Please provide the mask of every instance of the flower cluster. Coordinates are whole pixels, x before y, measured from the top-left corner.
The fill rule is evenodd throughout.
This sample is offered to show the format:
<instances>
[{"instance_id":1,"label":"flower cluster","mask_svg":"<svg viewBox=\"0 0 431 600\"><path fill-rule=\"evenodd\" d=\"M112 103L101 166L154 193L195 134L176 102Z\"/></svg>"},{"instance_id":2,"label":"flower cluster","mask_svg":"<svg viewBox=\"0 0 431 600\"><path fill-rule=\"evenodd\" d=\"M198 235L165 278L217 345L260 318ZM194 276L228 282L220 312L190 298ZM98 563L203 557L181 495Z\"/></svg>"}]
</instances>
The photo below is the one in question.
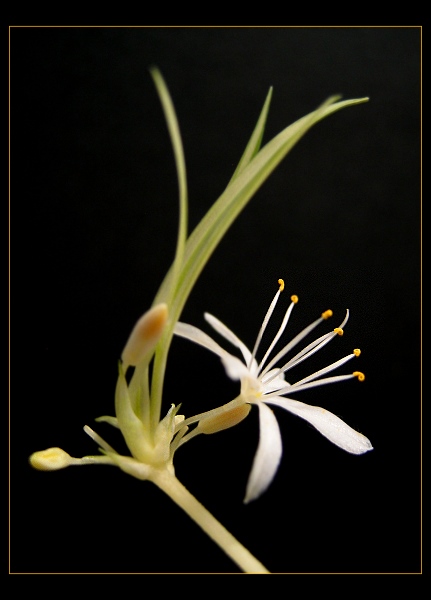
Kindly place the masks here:
<instances>
[{"instance_id":1,"label":"flower cluster","mask_svg":"<svg viewBox=\"0 0 431 600\"><path fill-rule=\"evenodd\" d=\"M264 131L272 94L272 87L268 93L255 127L228 185L189 236L187 231L188 205L185 163L180 133L173 104L165 82L157 69L152 69L151 73L159 95L170 135L177 169L179 192L179 221L177 243L172 265L161 284L151 307L137 322L124 348L118 367L118 378L115 393L115 415L96 418L120 429L130 451L130 456L120 455L87 424L83 429L99 446L100 454L75 458L57 447L33 453L30 458L31 465L38 470L55 470L74 465L100 464L118 466L125 472L139 479L153 482L175 502L246 572L268 572L266 568L213 517L176 478L173 463L174 453L184 444L199 434L211 434L236 425L248 415L252 405L258 406L260 421L260 439L247 487L245 501L256 499L270 484L278 467L282 452L281 436L275 417L268 405L278 406L306 420L330 440L348 452L360 454L373 448L368 439L352 429L336 416L322 408L301 403L289 396L306 389L355 377L364 379L361 372L333 377L325 376L359 354L358 350L323 369L295 383L288 383L284 376L290 369L315 353L342 332L348 318L348 313L339 327L315 340L280 367L275 366L318 325L332 314L328 311L289 342L274 357L270 358L284 331L297 298L293 296L280 328L260 362L256 358L263 335L284 285L283 281L265 317L252 352L222 323L213 316L205 314L207 321L217 332L242 353L242 360L227 351L201 330L179 321L183 308L202 270L230 226L259 188L293 147L309 129L322 119L345 107L365 102L367 98L342 101L332 96L318 108L287 127L261 148ZM228 376L241 382L240 396L230 402L209 412L186 418L178 413L180 407L172 405L162 418L163 386L169 349L174 335L189 339L212 351L221 358Z\"/></svg>"}]
</instances>

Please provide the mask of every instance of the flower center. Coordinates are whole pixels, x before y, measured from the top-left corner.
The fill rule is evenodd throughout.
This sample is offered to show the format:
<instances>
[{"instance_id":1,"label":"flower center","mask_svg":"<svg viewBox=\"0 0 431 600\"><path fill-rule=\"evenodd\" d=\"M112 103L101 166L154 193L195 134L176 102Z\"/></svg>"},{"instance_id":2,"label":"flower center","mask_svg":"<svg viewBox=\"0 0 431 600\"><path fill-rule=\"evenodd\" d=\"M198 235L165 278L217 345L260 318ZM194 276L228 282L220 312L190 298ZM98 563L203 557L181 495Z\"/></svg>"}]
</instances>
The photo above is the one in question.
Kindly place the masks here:
<instances>
[{"instance_id":1,"label":"flower center","mask_svg":"<svg viewBox=\"0 0 431 600\"><path fill-rule=\"evenodd\" d=\"M246 397L252 396L256 398L260 398L263 394L263 385L260 379L251 376L242 378L241 383L241 396Z\"/></svg>"}]
</instances>

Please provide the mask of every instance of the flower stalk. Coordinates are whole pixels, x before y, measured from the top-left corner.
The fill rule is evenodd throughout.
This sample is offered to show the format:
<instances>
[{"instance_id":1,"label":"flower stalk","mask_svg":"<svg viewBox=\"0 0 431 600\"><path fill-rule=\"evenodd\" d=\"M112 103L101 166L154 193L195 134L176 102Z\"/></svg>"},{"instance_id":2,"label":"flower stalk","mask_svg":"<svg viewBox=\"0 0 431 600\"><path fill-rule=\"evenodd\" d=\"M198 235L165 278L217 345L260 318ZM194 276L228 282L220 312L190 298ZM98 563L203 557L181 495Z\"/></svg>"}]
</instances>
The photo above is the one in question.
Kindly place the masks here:
<instances>
[{"instance_id":1,"label":"flower stalk","mask_svg":"<svg viewBox=\"0 0 431 600\"><path fill-rule=\"evenodd\" d=\"M161 471L154 476L152 481L163 491L195 521L202 529L232 560L244 573L269 574L268 569L243 546L183 485L176 477L166 471Z\"/></svg>"}]
</instances>

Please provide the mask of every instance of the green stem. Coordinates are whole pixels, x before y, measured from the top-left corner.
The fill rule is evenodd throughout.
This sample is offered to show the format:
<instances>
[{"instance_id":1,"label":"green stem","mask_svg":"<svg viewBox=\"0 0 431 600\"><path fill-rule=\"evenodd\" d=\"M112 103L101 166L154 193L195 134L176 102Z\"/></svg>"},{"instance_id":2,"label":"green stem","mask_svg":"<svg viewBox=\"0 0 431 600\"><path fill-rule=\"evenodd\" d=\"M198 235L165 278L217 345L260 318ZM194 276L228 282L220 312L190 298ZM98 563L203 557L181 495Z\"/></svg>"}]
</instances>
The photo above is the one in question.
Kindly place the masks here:
<instances>
[{"instance_id":1,"label":"green stem","mask_svg":"<svg viewBox=\"0 0 431 600\"><path fill-rule=\"evenodd\" d=\"M153 469L150 479L193 519L214 542L246 573L266 574L270 573L222 524L186 489L177 478L166 470L159 470Z\"/></svg>"},{"instance_id":2,"label":"green stem","mask_svg":"<svg viewBox=\"0 0 431 600\"><path fill-rule=\"evenodd\" d=\"M168 353L172 336L172 332L167 332L162 339L162 341L156 349L154 360L151 386L150 407L151 430L154 432L161 418L161 409L163 389L164 377L167 363ZM169 339L166 339L165 335L169 335Z\"/></svg>"}]
</instances>

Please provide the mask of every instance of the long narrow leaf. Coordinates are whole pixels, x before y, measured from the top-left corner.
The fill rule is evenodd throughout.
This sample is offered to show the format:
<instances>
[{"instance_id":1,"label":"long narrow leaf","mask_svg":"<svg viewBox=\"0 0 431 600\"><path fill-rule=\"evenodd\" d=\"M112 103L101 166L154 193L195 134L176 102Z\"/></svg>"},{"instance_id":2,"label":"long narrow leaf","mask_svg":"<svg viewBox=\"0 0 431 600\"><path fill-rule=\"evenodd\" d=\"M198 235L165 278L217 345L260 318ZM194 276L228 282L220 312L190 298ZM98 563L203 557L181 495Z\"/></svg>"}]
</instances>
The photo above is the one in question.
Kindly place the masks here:
<instances>
[{"instance_id":1,"label":"long narrow leaf","mask_svg":"<svg viewBox=\"0 0 431 600\"><path fill-rule=\"evenodd\" d=\"M179 195L179 221L176 252L174 262L172 268L172 275L169 289L164 300L168 303L175 287L176 279L180 272L184 254L187 236L188 206L186 168L183 147L178 123L173 103L164 80L158 69L152 68L150 72L152 76L161 102L169 132L174 153L178 181Z\"/></svg>"},{"instance_id":2,"label":"long narrow leaf","mask_svg":"<svg viewBox=\"0 0 431 600\"><path fill-rule=\"evenodd\" d=\"M263 136L272 95L273 88L271 87L268 93L257 123L238 165L229 183L230 183L245 169L260 149Z\"/></svg>"},{"instance_id":3,"label":"long narrow leaf","mask_svg":"<svg viewBox=\"0 0 431 600\"><path fill-rule=\"evenodd\" d=\"M337 98L332 98L315 111L293 123L266 144L234 180L230 184L204 217L187 240L182 271L179 278L172 310L172 318L177 319L192 288L203 268L227 230L252 197L291 149L312 126L319 121L342 108L365 102L368 98L348 100L334 103Z\"/></svg>"},{"instance_id":4,"label":"long narrow leaf","mask_svg":"<svg viewBox=\"0 0 431 600\"><path fill-rule=\"evenodd\" d=\"M233 182L248 165L260 149L271 101L272 97L273 88L271 87L268 92L257 122L245 149L227 187ZM171 268L164 280L158 292L155 302L166 302L170 299L168 297L169 291L176 285L172 282L174 278L173 271L178 275L177 269ZM160 96L162 93L162 88L158 86L157 88ZM169 93L165 85L163 91L165 95ZM158 81L163 81L159 72L158 77ZM169 116L165 110L165 115L168 120ZM177 161L177 170L180 166ZM171 101L172 111L173 106ZM177 258L179 253L177 251Z\"/></svg>"}]
</instances>

